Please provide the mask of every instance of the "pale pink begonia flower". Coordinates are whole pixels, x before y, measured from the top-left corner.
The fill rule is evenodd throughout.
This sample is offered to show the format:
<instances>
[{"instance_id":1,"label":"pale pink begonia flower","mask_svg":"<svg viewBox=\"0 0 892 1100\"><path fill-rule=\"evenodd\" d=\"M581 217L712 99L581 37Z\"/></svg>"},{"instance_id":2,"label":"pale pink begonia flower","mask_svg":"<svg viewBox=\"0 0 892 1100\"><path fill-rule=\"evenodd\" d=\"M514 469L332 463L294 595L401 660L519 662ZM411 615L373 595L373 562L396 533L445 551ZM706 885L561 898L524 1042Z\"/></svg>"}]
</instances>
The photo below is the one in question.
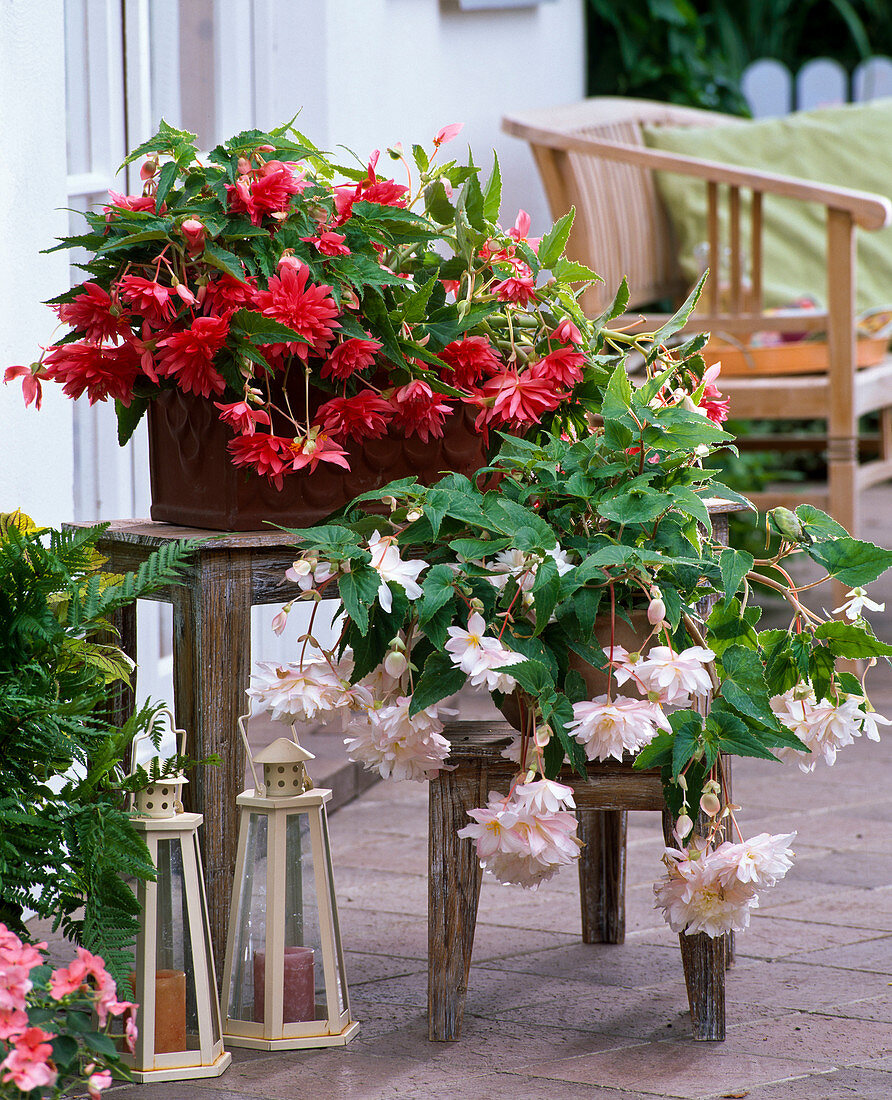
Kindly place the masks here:
<instances>
[{"instance_id":1,"label":"pale pink begonia flower","mask_svg":"<svg viewBox=\"0 0 892 1100\"><path fill-rule=\"evenodd\" d=\"M371 566L379 575L381 581L377 595L382 610L388 613L392 610L392 594L389 587L390 583L398 584L403 588L408 599L413 600L418 598L424 593L417 580L419 574L428 567L426 562L414 560L402 561L393 536L381 536L379 531L375 531L368 541L368 549L371 554Z\"/></svg>"},{"instance_id":2,"label":"pale pink begonia flower","mask_svg":"<svg viewBox=\"0 0 892 1100\"><path fill-rule=\"evenodd\" d=\"M716 869L716 876L723 886L735 880L757 886L770 887L783 878L792 865L793 853L789 846L797 834L775 834L762 833L739 843L726 841L719 845L709 857Z\"/></svg>"},{"instance_id":3,"label":"pale pink begonia flower","mask_svg":"<svg viewBox=\"0 0 892 1100\"><path fill-rule=\"evenodd\" d=\"M488 566L492 573L487 579L500 590L504 589L509 579L513 578L524 592L531 590L535 582L536 573L546 557L554 561L560 576L564 575L574 567L567 552L558 545L543 556L525 552L514 548L499 552Z\"/></svg>"},{"instance_id":4,"label":"pale pink begonia flower","mask_svg":"<svg viewBox=\"0 0 892 1100\"><path fill-rule=\"evenodd\" d=\"M885 603L878 603L868 597L864 588L856 587L846 593L847 599L840 607L833 609L834 614L843 612L849 620L854 621L862 617L862 612L864 608L877 612L885 610Z\"/></svg>"},{"instance_id":5,"label":"pale pink begonia flower","mask_svg":"<svg viewBox=\"0 0 892 1100\"><path fill-rule=\"evenodd\" d=\"M690 696L706 696L711 690L711 681L705 664L715 659L715 652L704 647L692 646L678 654L666 646L653 646L645 658L634 663L634 672L631 666L623 666L615 672L618 685L633 677L644 691L657 693L660 703L671 705L682 705L688 702Z\"/></svg>"},{"instance_id":6,"label":"pale pink begonia flower","mask_svg":"<svg viewBox=\"0 0 892 1100\"><path fill-rule=\"evenodd\" d=\"M472 686L486 686L487 691L498 691L508 694L516 688L516 680L507 673L496 671L501 668L523 662L526 657L504 646L495 638L485 636L486 622L479 613L475 612L469 617L467 630L457 627L448 627L449 638L444 647L449 654L453 664L468 676Z\"/></svg>"},{"instance_id":7,"label":"pale pink begonia flower","mask_svg":"<svg viewBox=\"0 0 892 1100\"><path fill-rule=\"evenodd\" d=\"M487 807L467 811L475 823L458 830L458 836L475 840L476 852L482 867L506 885L514 884L533 889L554 875L559 869L577 859L582 846L576 835L577 821L575 814L566 810L551 811L536 808L543 796L540 784L518 784L509 799L491 791ZM526 786L535 788L531 796L523 793Z\"/></svg>"},{"instance_id":8,"label":"pale pink begonia flower","mask_svg":"<svg viewBox=\"0 0 892 1100\"><path fill-rule=\"evenodd\" d=\"M410 716L411 697L401 696L395 702L376 707L369 707L363 716L355 721L349 731L355 735L344 740L349 758L362 764L367 770L376 771L384 778L421 781L436 776L449 753L451 743L440 734L444 726L437 716L437 707L430 707Z\"/></svg>"},{"instance_id":9,"label":"pale pink begonia flower","mask_svg":"<svg viewBox=\"0 0 892 1100\"><path fill-rule=\"evenodd\" d=\"M283 633L287 624L288 614L290 608L290 604L280 610L274 617L271 623L271 629L278 637Z\"/></svg>"},{"instance_id":10,"label":"pale pink begonia flower","mask_svg":"<svg viewBox=\"0 0 892 1100\"><path fill-rule=\"evenodd\" d=\"M659 705L650 701L621 696L610 700L607 695L600 695L589 701L576 702L573 706L574 718L566 727L584 747L589 760L622 759L624 752L634 753L652 741L659 728L671 733L671 724Z\"/></svg>"},{"instance_id":11,"label":"pale pink begonia flower","mask_svg":"<svg viewBox=\"0 0 892 1100\"><path fill-rule=\"evenodd\" d=\"M759 906L758 896L753 882L743 882L735 874L723 885L719 874L725 870L724 862L713 860L715 853L700 853L699 858L691 859L688 853L679 849L666 848L664 862L667 868L666 875L654 885L655 906L663 911L664 916L673 931L690 935L703 932L712 937L731 931L743 931L748 927L751 911Z\"/></svg>"},{"instance_id":12,"label":"pale pink begonia flower","mask_svg":"<svg viewBox=\"0 0 892 1100\"><path fill-rule=\"evenodd\" d=\"M29 1025L29 1018L24 1010L17 1008L0 1008L0 1040L7 1041L25 1031Z\"/></svg>"},{"instance_id":13,"label":"pale pink begonia flower","mask_svg":"<svg viewBox=\"0 0 892 1100\"><path fill-rule=\"evenodd\" d=\"M285 572L286 579L297 584L300 589L304 591L320 587L338 574L338 569L330 563L325 561L314 564L311 560L301 559L292 564Z\"/></svg>"},{"instance_id":14,"label":"pale pink begonia flower","mask_svg":"<svg viewBox=\"0 0 892 1100\"><path fill-rule=\"evenodd\" d=\"M562 809L575 809L575 803L572 788L556 781L543 778L539 780L518 785L515 789L514 795L518 802L525 807L528 812L536 814L557 812Z\"/></svg>"},{"instance_id":15,"label":"pale pink begonia flower","mask_svg":"<svg viewBox=\"0 0 892 1100\"><path fill-rule=\"evenodd\" d=\"M889 725L889 720L871 711L862 710L861 705L868 705L864 698L854 695L846 696L838 704L825 698L818 704L810 685L802 682L780 695L774 696L770 701L771 708L778 720L798 737L810 751L810 756L798 749L784 746L773 750L778 759L797 763L803 772L812 772L820 759L832 767L839 749L854 743L854 739L864 733L869 740L879 741L878 724Z\"/></svg>"},{"instance_id":16,"label":"pale pink begonia flower","mask_svg":"<svg viewBox=\"0 0 892 1100\"><path fill-rule=\"evenodd\" d=\"M269 710L273 720L289 722L298 721L311 721L319 715L354 705L356 689L348 683L352 665L352 657L346 654L334 668L325 660L306 660L299 664L290 663L283 666L272 662L258 662L248 693L261 710Z\"/></svg>"}]
</instances>

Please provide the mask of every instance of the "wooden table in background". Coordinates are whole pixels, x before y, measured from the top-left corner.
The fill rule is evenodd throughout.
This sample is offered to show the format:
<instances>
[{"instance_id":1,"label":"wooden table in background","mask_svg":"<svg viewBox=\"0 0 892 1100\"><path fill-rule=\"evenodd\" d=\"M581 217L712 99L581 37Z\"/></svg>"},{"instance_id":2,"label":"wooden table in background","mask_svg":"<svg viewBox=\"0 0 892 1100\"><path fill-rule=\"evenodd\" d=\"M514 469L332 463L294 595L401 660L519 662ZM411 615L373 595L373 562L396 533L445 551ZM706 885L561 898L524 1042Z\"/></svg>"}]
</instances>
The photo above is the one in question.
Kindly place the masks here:
<instances>
[{"instance_id":1,"label":"wooden table in background","mask_svg":"<svg viewBox=\"0 0 892 1100\"><path fill-rule=\"evenodd\" d=\"M287 533L274 531L228 534L137 519L112 522L97 544L108 560L106 568L112 572L136 571L154 550L174 541L205 539L183 571L183 583L157 591L149 599L173 605L173 643L174 711L177 724L187 731L187 753L195 758L219 753L222 766L197 768L184 792L187 808L205 816L201 835L210 923L217 968L222 969L236 853L238 821L236 798L242 791L244 747L238 735L237 718L247 710L251 657L251 606L284 602L300 591L283 576L296 555ZM116 622L125 652L136 661L136 605L123 609ZM119 719L132 708L132 692L119 690L115 703Z\"/></svg>"}]
</instances>

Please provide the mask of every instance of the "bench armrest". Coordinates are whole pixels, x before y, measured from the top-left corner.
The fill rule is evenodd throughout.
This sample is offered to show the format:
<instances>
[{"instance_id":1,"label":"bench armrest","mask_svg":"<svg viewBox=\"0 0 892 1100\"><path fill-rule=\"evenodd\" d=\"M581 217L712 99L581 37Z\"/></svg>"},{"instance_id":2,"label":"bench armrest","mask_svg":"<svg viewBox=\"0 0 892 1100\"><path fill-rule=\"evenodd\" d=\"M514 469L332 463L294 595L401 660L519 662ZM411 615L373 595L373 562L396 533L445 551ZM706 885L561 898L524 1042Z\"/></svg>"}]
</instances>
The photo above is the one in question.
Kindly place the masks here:
<instances>
[{"instance_id":1,"label":"bench armrest","mask_svg":"<svg viewBox=\"0 0 892 1100\"><path fill-rule=\"evenodd\" d=\"M517 119L507 117L502 120L502 130L535 146L542 146L556 150L581 154L652 170L669 172L701 179L707 182L749 188L755 191L823 205L829 209L848 212L857 225L870 230L882 228L892 221L892 203L884 197L876 194L820 184L803 179L728 165L679 154L663 152L642 146L618 143L532 126Z\"/></svg>"}]
</instances>

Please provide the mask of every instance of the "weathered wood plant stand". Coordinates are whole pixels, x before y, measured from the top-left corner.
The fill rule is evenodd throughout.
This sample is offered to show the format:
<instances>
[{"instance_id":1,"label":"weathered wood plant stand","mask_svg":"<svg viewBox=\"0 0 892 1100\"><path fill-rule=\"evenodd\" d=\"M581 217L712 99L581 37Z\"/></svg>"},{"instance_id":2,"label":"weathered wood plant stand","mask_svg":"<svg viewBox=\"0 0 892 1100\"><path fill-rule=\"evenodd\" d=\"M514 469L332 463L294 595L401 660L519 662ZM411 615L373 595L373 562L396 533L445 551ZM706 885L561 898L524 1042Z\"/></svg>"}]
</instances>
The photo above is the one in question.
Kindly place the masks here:
<instances>
[{"instance_id":1,"label":"weathered wood plant stand","mask_svg":"<svg viewBox=\"0 0 892 1100\"><path fill-rule=\"evenodd\" d=\"M444 1041L460 1038L482 876L472 840L459 838L456 831L469 823L468 810L486 805L489 790L507 791L518 766L499 755L514 730L504 722L453 722L443 730L453 747L447 765L429 785L429 1039ZM585 843L579 862L583 943L623 943L625 934L625 870L627 811L632 810L662 811L664 835L669 844L672 822L664 803L659 770L634 771L630 761L589 763L586 781L567 768L560 780L573 787L579 821L579 836ZM724 977L731 958L731 937L712 939L703 934L681 935L679 939L695 1040L723 1040L725 1036Z\"/></svg>"}]
</instances>

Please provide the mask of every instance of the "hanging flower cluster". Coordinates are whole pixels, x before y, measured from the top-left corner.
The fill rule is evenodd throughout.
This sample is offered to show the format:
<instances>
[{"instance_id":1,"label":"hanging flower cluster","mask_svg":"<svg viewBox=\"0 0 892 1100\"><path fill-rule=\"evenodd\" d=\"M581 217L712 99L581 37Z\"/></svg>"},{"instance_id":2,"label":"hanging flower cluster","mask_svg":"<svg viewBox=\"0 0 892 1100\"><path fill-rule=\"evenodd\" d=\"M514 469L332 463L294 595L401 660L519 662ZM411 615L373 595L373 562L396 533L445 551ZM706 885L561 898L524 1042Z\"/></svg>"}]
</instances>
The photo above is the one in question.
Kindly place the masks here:
<instances>
[{"instance_id":1,"label":"hanging flower cluster","mask_svg":"<svg viewBox=\"0 0 892 1100\"><path fill-rule=\"evenodd\" d=\"M704 460L732 439L722 427L727 409L716 387L718 372L700 359L704 335L668 350L664 337L678 330L697 299L695 290L678 317L657 333L637 334L570 315L549 321L547 353L550 393L567 393L562 416L532 435L505 434L492 464L472 478L452 473L430 487L408 479L360 497L321 526L293 533L299 553L287 574L296 594L277 616L277 630L296 607L312 606L296 664L261 670L251 695L284 720L338 713L345 718L348 754L382 776L423 780L449 766L447 701L465 686L487 691L517 732L502 755L518 765L507 791L492 792L460 834L474 844L480 863L502 882L537 886L580 855L570 780L594 762L614 761L659 771L674 833L656 900L674 929L716 935L745 925L759 898L790 867L789 836L742 837L725 777L724 758L734 754L813 765L861 736L876 740L883 719L870 706L864 680L838 670L838 658L892 658L892 646L877 639L862 614L877 606L863 589L892 565L892 552L851 538L836 522L810 506L770 511L765 554L762 558L723 544L713 531L709 501L718 497L748 506L704 467ZM525 285L536 252L524 219L500 241L487 239L484 259L514 265L492 294L541 311L542 288ZM442 352L451 386L487 390L493 348L475 332ZM477 414L481 428L532 411L542 366L523 379L518 354L509 370L519 375ZM787 630L756 630L761 612L750 596L757 586L779 593L792 611ZM807 606L809 591L834 578L853 586L833 618ZM314 628L321 601L338 598L337 640L329 650L320 644ZM797 587L787 559L806 556L823 571L818 580ZM644 361L644 375L633 388L625 366L632 350ZM601 373L590 375L571 349L579 344ZM607 318L622 312L626 293L622 287Z\"/></svg>"},{"instance_id":2,"label":"hanging flower cluster","mask_svg":"<svg viewBox=\"0 0 892 1100\"><path fill-rule=\"evenodd\" d=\"M530 218L523 210L507 233L499 226L500 176L497 166L484 184L475 165L442 160L441 148L461 130L457 125L442 128L429 153L414 145L411 165L398 147L388 151L405 182L378 174L379 151L355 169L336 164L292 127L240 134L203 156L193 144L194 136L163 124L158 134L135 150L124 163L141 161L142 194L112 196L102 212L86 214L89 232L61 243L88 251L88 279L51 303L68 332L33 364L7 367L4 381L22 380L26 402L40 406L43 382L58 382L69 397L117 403L120 442L128 440L148 403L168 389L212 401L218 418L231 430L230 461L282 488L286 477L327 464L350 470L350 448L382 436L440 439L453 423L472 423L486 438L492 428L524 433L556 413L594 367L583 316L575 305L573 286L595 274L562 258L573 216L565 218L543 238L530 238Z\"/></svg>"},{"instance_id":3,"label":"hanging flower cluster","mask_svg":"<svg viewBox=\"0 0 892 1100\"><path fill-rule=\"evenodd\" d=\"M37 1089L40 1096L61 1096L75 1081L85 1084L91 1100L98 1100L103 1090L112 1085L113 1069L118 1076L127 1076L117 1055L107 1053L109 1024L113 1018L124 1017L123 1041L131 1052L135 1049L136 1031L133 1002L118 1001L115 982L106 970L103 959L79 947L74 961L67 967L41 969L38 981L32 979L33 971L44 966L45 942L30 944L24 942L0 922L0 1096L30 1095ZM100 1034L84 1030L82 1020L94 1012ZM39 1027L31 1022L31 1015L40 1020Z\"/></svg>"}]
</instances>

